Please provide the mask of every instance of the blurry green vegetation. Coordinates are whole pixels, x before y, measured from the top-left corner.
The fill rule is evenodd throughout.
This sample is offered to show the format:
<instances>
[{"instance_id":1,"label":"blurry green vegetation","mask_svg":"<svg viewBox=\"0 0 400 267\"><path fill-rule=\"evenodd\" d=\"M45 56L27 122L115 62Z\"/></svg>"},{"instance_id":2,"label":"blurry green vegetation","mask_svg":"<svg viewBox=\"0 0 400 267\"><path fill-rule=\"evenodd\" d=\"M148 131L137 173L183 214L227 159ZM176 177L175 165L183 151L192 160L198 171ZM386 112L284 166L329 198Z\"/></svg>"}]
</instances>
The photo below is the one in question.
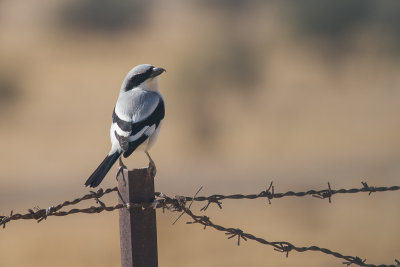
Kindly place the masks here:
<instances>
[{"instance_id":1,"label":"blurry green vegetation","mask_svg":"<svg viewBox=\"0 0 400 267\"><path fill-rule=\"evenodd\" d=\"M313 35L317 35L336 36L345 33L354 27L358 26L367 21L371 14L372 5L372 1L368 0L354 0L350 1L344 0L327 1L315 0L306 0L304 1L291 1L290 5L294 12L293 13L292 21L303 32Z\"/></svg>"},{"instance_id":2,"label":"blurry green vegetation","mask_svg":"<svg viewBox=\"0 0 400 267\"><path fill-rule=\"evenodd\" d=\"M228 12L238 12L242 11L251 4L258 1L259 0L198 0L198 4L211 8L218 8L223 11Z\"/></svg>"},{"instance_id":3,"label":"blurry green vegetation","mask_svg":"<svg viewBox=\"0 0 400 267\"><path fill-rule=\"evenodd\" d=\"M61 7L59 11L61 23L64 27L80 31L85 31L104 32L109 33L114 32L118 32L140 26L144 26L148 18L148 14L152 1L146 1L134 0L130 1L120 0L115 0L111 1L107 0L83 0L79 1L71 1Z\"/></svg>"},{"instance_id":4,"label":"blurry green vegetation","mask_svg":"<svg viewBox=\"0 0 400 267\"><path fill-rule=\"evenodd\" d=\"M313 0L297 1L293 0L288 5L290 22L295 25L300 32L312 36L322 36L334 38L341 38L347 32L369 27L372 31L379 31L394 37L393 40L400 41L400 2L395 0L383 1L361 0L354 0L350 1L344 0L327 1Z\"/></svg>"},{"instance_id":5,"label":"blurry green vegetation","mask_svg":"<svg viewBox=\"0 0 400 267\"><path fill-rule=\"evenodd\" d=\"M397 40L396 41L400 42L400 1L392 0L388 0L386 1L381 1L377 2L378 6L374 9L375 11L375 21L379 28L379 30L395 36Z\"/></svg>"},{"instance_id":6,"label":"blurry green vegetation","mask_svg":"<svg viewBox=\"0 0 400 267\"><path fill-rule=\"evenodd\" d=\"M21 95L21 91L17 81L16 77L12 75L9 74L12 72L0 71L0 109L3 109L8 107L17 102Z\"/></svg>"},{"instance_id":7,"label":"blurry green vegetation","mask_svg":"<svg viewBox=\"0 0 400 267\"><path fill-rule=\"evenodd\" d=\"M182 70L186 79L185 83L193 84L195 88L189 88L185 89L195 92L201 92L203 95L207 92L226 90L232 93L234 91L245 94L255 89L254 85L258 82L260 75L258 68L259 63L254 52L252 52L252 46L243 42L227 39L223 43L215 46L208 50L202 52L207 55L200 55L191 53L183 57L184 61L181 65L185 67ZM223 84L230 86L221 86Z\"/></svg>"},{"instance_id":8,"label":"blurry green vegetation","mask_svg":"<svg viewBox=\"0 0 400 267\"><path fill-rule=\"evenodd\" d=\"M282 7L279 10L289 23L295 26L299 33L309 37L319 36L335 38L342 38L346 33L371 26L372 31L378 31L393 36L395 41L400 41L400 2L393 0L384 1L362 0L339 0L331 1L310 0L298 1L295 0L277 4ZM139 26L143 27L151 18L152 11L156 6L153 1L145 1L135 0L131 1L119 0L112 1L106 0L84 0L80 1L70 1L59 8L59 20L65 28L84 32L91 31L95 32L112 33L120 32L124 30L135 29ZM248 1L242 0L207 0L197 1L198 5L226 14L233 15L224 18L233 25L241 18L235 17L238 13L261 6L272 5L273 1L252 0Z\"/></svg>"}]
</instances>

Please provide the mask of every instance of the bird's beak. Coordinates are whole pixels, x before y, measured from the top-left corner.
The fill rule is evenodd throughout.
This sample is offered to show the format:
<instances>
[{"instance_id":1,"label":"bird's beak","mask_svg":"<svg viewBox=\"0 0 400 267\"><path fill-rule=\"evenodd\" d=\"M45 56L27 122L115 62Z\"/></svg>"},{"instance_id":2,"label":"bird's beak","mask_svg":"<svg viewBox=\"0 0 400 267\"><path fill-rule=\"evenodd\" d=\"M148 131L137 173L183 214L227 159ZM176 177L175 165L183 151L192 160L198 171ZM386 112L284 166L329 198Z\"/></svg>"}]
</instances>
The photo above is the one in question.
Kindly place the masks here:
<instances>
[{"instance_id":1,"label":"bird's beak","mask_svg":"<svg viewBox=\"0 0 400 267\"><path fill-rule=\"evenodd\" d=\"M153 78L158 76L164 72L165 72L167 71L163 68L153 68L151 76Z\"/></svg>"}]
</instances>

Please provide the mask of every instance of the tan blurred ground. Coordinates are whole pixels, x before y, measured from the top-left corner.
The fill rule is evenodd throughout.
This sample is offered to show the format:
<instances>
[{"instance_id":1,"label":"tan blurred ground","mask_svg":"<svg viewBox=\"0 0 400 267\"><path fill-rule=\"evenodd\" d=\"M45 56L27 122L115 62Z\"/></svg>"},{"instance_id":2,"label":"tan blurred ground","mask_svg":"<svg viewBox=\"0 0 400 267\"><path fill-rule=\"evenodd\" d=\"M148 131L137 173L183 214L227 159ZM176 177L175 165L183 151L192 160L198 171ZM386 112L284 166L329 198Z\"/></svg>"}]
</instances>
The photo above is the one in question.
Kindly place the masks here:
<instances>
[{"instance_id":1,"label":"tan blurred ground","mask_svg":"<svg viewBox=\"0 0 400 267\"><path fill-rule=\"evenodd\" d=\"M22 212L37 205L44 208L85 194L84 181L109 149L108 130L112 111L122 79L130 68L141 63L150 63L168 69L160 82L166 102L167 114L159 140L152 153L158 167L156 189L170 195L191 195L202 185L202 194L259 193L273 179L277 192L324 189L328 180L335 189L361 186L360 181L365 180L371 185L389 186L399 184L400 160L399 58L382 51L383 36L362 28L351 33L351 48L345 52L326 53L323 40L308 41L294 34L282 15L280 6L272 3L251 7L237 19L235 24L218 12L180 1L156 4L146 28L109 36L62 31L52 24L54 2L42 0L39 9L37 3L6 1L0 2L0 70L16 80L22 92L18 100L0 108L0 215L8 215L10 210ZM213 207L206 212L217 224L238 228L268 240L288 241L300 246L318 245L349 255L367 258L368 262L391 264L400 256L399 193L377 193L372 195L335 196L331 204L311 198L291 198L276 200L269 206L263 201L224 201L223 210ZM9 224L5 230L0 230L0 266L119 266L119 238L117 216L117 212L97 215L73 215L61 218L51 218L39 224L32 221L20 221ZM340 266L342 261L316 253L291 253L289 259L267 247L248 241L238 248L234 240L227 240L224 234L195 225L186 225L187 217L172 227L176 214L158 212L159 266ZM236 41L246 46L258 74L257 81L249 80L241 84L213 76L213 64L225 59L225 54ZM146 162L145 156L139 154L128 160L130 167L143 166ZM115 185L115 167L102 184L103 188ZM201 215L198 205L193 209ZM108 204L117 200L109 197Z\"/></svg>"}]
</instances>

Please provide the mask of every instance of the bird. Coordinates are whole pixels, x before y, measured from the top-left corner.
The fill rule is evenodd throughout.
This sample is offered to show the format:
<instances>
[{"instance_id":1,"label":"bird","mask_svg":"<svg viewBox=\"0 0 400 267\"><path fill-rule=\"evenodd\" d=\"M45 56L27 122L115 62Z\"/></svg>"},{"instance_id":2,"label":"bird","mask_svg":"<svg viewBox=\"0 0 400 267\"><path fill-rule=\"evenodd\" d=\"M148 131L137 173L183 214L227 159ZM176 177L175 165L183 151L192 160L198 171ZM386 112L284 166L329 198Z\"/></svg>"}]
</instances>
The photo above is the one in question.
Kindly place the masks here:
<instances>
[{"instance_id":1,"label":"bird","mask_svg":"<svg viewBox=\"0 0 400 267\"><path fill-rule=\"evenodd\" d=\"M144 151L149 159L149 166L148 171L154 176L156 172L155 164L148 151L154 144L157 139L160 129L162 121L165 115L165 110L164 99L159 90L158 85L158 76L167 71L163 68L159 67L155 67L149 64L141 64L131 69L126 76L122 84L117 101L112 114L112 121L110 129L111 149L105 158L85 182L85 186L90 187L96 187L100 184L115 162L119 159L119 169L126 167L121 160L122 155L126 158L130 156L134 151Z\"/></svg>"}]
</instances>

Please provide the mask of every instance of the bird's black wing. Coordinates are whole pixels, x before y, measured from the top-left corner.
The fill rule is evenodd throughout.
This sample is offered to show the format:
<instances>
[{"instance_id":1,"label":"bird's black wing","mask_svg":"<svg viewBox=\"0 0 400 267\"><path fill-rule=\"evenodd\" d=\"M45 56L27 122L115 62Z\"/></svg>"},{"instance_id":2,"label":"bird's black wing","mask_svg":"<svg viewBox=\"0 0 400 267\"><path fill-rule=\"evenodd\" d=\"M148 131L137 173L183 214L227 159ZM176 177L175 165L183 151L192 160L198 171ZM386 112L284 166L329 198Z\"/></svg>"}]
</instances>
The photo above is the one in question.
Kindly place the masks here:
<instances>
[{"instance_id":1,"label":"bird's black wing","mask_svg":"<svg viewBox=\"0 0 400 267\"><path fill-rule=\"evenodd\" d=\"M150 127L154 124L156 129L165 115L165 108L163 100L160 98L159 102L155 109L149 116L142 120L134 123L125 121L119 118L115 112L115 108L112 116L113 120L113 123L117 123L118 127L124 131L131 132L129 136L133 136L137 134L142 131L144 127ZM149 136L144 133L133 141L129 142L129 146L124 149L124 154L123 154L125 158L131 155L139 145L146 141Z\"/></svg>"}]
</instances>

